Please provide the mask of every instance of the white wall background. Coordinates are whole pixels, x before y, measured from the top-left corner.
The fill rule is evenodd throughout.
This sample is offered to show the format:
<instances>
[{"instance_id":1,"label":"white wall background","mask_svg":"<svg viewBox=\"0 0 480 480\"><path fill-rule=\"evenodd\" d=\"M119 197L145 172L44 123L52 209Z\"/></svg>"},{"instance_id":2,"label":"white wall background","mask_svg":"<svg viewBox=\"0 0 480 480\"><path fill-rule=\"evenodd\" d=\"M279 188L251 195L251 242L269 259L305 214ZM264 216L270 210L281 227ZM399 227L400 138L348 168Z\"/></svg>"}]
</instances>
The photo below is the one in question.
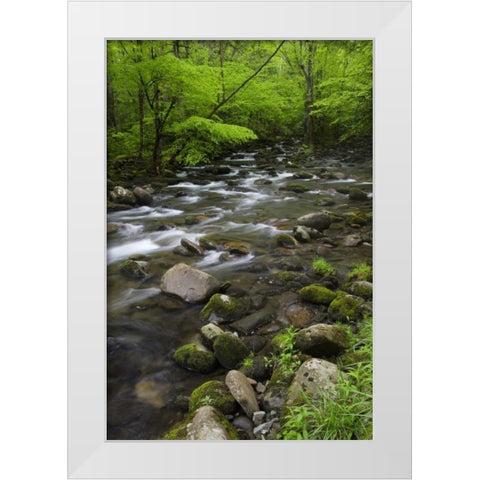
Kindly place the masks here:
<instances>
[{"instance_id":1,"label":"white wall background","mask_svg":"<svg viewBox=\"0 0 480 480\"><path fill-rule=\"evenodd\" d=\"M20 2L3 2L0 14L0 130L1 180L0 193L1 291L0 339L2 401L0 429L3 447L0 474L3 479L66 479L66 36L66 0L24 0ZM478 16L474 0L413 0L414 54L414 154L413 158L414 216L414 480L471 479L478 475L478 406L479 270L479 162L480 113Z\"/></svg>"}]
</instances>

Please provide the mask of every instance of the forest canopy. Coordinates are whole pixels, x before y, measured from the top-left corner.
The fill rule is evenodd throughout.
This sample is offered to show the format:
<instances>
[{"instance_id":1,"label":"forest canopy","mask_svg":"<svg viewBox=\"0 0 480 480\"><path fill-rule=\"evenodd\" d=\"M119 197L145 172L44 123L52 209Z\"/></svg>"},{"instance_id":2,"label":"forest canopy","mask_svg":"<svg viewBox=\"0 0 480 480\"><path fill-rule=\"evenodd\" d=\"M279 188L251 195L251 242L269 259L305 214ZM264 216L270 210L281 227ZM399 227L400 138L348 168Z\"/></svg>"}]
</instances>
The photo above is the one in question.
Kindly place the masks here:
<instances>
[{"instance_id":1,"label":"forest canopy","mask_svg":"<svg viewBox=\"0 0 480 480\"><path fill-rule=\"evenodd\" d=\"M158 174L163 168L207 162L245 143L258 139L266 142L298 137L309 148L372 136L372 42L364 40L332 41L293 40L285 41L220 40L108 40L107 45L107 156L109 160L126 158L134 160L136 167L152 174Z\"/></svg>"}]
</instances>

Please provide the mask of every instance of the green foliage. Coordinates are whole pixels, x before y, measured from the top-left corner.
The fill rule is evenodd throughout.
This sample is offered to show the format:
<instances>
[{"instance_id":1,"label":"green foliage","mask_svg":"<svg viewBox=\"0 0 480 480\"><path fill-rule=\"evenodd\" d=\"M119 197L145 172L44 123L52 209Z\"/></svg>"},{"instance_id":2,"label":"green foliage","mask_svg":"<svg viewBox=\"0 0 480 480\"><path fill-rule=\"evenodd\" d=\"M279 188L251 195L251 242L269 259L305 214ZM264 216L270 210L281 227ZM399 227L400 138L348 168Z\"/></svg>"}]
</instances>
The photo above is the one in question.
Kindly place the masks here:
<instances>
[{"instance_id":1,"label":"green foliage","mask_svg":"<svg viewBox=\"0 0 480 480\"><path fill-rule=\"evenodd\" d=\"M194 164L207 161L229 149L257 138L268 140L302 136L307 115L313 122L316 143L346 139L372 133L372 41L286 41L277 52L279 41L233 40L188 41L162 40L108 40L107 46L107 159L125 156L136 160L138 170L148 167L150 171L172 162ZM306 67L313 83L313 90L307 96Z\"/></svg>"},{"instance_id":2,"label":"green foliage","mask_svg":"<svg viewBox=\"0 0 480 480\"><path fill-rule=\"evenodd\" d=\"M265 358L265 362L266 366L271 367L276 371L280 371L282 375L287 376L293 374L301 364L300 353L295 347L295 338L298 332L292 325L283 332L277 335L272 339L272 343L277 353Z\"/></svg>"},{"instance_id":3,"label":"green foliage","mask_svg":"<svg viewBox=\"0 0 480 480\"><path fill-rule=\"evenodd\" d=\"M373 385L372 318L367 316L354 339L354 343L349 353L354 352L363 354L363 361L350 364L345 366L346 371L340 378L334 394L330 395L321 394L316 399L303 393L302 397L303 405L290 407L285 417L286 420L279 434L278 439L295 440L337 440L372 439L373 403Z\"/></svg>"},{"instance_id":4,"label":"green foliage","mask_svg":"<svg viewBox=\"0 0 480 480\"><path fill-rule=\"evenodd\" d=\"M252 352L243 360L242 364L242 368L244 368L249 369L253 367L253 363L254 353Z\"/></svg>"},{"instance_id":5,"label":"green foliage","mask_svg":"<svg viewBox=\"0 0 480 480\"><path fill-rule=\"evenodd\" d=\"M334 267L323 258L316 258L318 259L314 259L312 266L315 273L319 274L323 276L326 276L335 274L335 270Z\"/></svg>"},{"instance_id":6,"label":"green foliage","mask_svg":"<svg viewBox=\"0 0 480 480\"><path fill-rule=\"evenodd\" d=\"M367 281L371 282L373 277L372 272L372 267L365 262L363 262L354 266L354 267L348 274L348 279L350 280Z\"/></svg>"},{"instance_id":7,"label":"green foliage","mask_svg":"<svg viewBox=\"0 0 480 480\"><path fill-rule=\"evenodd\" d=\"M165 157L168 158L179 152L176 156L183 163L187 165L192 165L209 162L211 158L218 154L222 147L238 145L258 138L253 131L247 128L236 125L218 123L212 120L195 116L193 116L182 122L177 124L172 127L171 132L177 139L168 150L165 151Z\"/></svg>"}]
</instances>

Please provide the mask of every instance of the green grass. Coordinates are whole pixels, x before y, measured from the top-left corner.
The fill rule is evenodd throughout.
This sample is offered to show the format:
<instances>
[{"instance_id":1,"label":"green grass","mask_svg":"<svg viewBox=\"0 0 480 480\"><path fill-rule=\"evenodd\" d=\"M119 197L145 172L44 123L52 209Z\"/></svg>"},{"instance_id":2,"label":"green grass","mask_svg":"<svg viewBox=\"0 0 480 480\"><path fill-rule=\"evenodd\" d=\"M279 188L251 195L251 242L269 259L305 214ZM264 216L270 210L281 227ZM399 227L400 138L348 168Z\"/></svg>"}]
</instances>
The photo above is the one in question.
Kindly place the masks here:
<instances>
[{"instance_id":1,"label":"green grass","mask_svg":"<svg viewBox=\"0 0 480 480\"><path fill-rule=\"evenodd\" d=\"M333 266L327 262L324 258L316 258L318 259L314 259L312 266L315 273L319 274L323 276L326 276L335 274L335 270Z\"/></svg>"},{"instance_id":2,"label":"green grass","mask_svg":"<svg viewBox=\"0 0 480 480\"><path fill-rule=\"evenodd\" d=\"M300 406L290 407L281 430L277 438L288 440L339 440L372 439L373 398L372 325L372 318L368 317L363 321L351 350L364 353L365 360L344 366L344 371L338 383L334 394L330 395L320 394L317 399L304 394L302 399L304 403Z\"/></svg>"},{"instance_id":3,"label":"green grass","mask_svg":"<svg viewBox=\"0 0 480 480\"><path fill-rule=\"evenodd\" d=\"M277 354L273 354L269 357L265 357L265 365L274 369L280 369L284 375L290 375L296 372L301 363L299 356L300 352L295 347L295 338L298 332L292 325L283 332L275 336L275 342L278 347L279 351Z\"/></svg>"},{"instance_id":4,"label":"green grass","mask_svg":"<svg viewBox=\"0 0 480 480\"><path fill-rule=\"evenodd\" d=\"M348 280L368 281L372 281L373 276L372 271L372 267L367 264L366 262L362 262L354 266L354 267L348 274Z\"/></svg>"},{"instance_id":5,"label":"green grass","mask_svg":"<svg viewBox=\"0 0 480 480\"><path fill-rule=\"evenodd\" d=\"M253 359L254 355L252 351L243 361L242 363L242 367L249 368L253 367Z\"/></svg>"}]
</instances>

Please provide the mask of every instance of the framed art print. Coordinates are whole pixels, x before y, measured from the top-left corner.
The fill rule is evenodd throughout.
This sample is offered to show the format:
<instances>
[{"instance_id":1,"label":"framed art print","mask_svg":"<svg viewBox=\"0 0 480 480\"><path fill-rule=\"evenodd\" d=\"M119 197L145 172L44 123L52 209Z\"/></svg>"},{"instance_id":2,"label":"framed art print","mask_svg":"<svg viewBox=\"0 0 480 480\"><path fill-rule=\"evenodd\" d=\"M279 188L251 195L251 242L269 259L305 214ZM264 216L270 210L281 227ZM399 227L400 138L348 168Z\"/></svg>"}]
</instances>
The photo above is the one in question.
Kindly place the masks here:
<instances>
[{"instance_id":1,"label":"framed art print","mask_svg":"<svg viewBox=\"0 0 480 480\"><path fill-rule=\"evenodd\" d=\"M411 478L411 155L410 2L378 1L153 1L71 1L69 5L69 471L71 478Z\"/></svg>"}]
</instances>

